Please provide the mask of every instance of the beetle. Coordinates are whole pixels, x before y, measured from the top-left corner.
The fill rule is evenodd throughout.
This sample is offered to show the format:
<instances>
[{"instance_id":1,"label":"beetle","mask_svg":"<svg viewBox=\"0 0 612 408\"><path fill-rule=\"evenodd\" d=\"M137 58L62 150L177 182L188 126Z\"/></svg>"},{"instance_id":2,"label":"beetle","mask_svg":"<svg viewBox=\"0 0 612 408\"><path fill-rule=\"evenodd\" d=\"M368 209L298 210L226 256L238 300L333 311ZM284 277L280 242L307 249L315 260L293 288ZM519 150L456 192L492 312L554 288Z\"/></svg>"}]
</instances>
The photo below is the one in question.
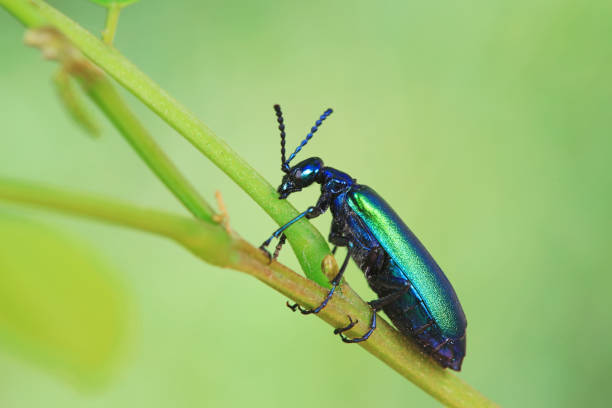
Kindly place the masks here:
<instances>
[{"instance_id":1,"label":"beetle","mask_svg":"<svg viewBox=\"0 0 612 408\"><path fill-rule=\"evenodd\" d=\"M298 310L304 314L317 313L325 307L333 295L341 279L351 257L364 274L370 287L378 295L378 299L368 302L373 311L368 331L360 337L350 339L343 334L357 323L350 318L348 326L333 330L345 343L357 343L367 340L376 328L376 313L382 309L399 331L412 338L443 367L459 371L465 354L467 321L455 291L439 266L427 250L387 202L370 187L359 184L349 174L325 165L319 157L310 157L291 167L290 163L313 136L325 119L333 112L329 108L322 114L306 137L291 155L285 160L285 125L280 105L274 105L281 137L281 169L284 175L277 191L280 199L286 199L290 195L316 183L321 185L321 195L316 203L278 229L260 246L272 259L277 257L286 239L284 231L302 218L312 219L331 209L332 219L329 241L334 245L333 253L340 247L347 247L347 254L337 274L330 282L332 286L323 302L315 309L305 309L296 304L286 304L294 311ZM280 238L274 254L270 255L266 248L274 238Z\"/></svg>"}]
</instances>

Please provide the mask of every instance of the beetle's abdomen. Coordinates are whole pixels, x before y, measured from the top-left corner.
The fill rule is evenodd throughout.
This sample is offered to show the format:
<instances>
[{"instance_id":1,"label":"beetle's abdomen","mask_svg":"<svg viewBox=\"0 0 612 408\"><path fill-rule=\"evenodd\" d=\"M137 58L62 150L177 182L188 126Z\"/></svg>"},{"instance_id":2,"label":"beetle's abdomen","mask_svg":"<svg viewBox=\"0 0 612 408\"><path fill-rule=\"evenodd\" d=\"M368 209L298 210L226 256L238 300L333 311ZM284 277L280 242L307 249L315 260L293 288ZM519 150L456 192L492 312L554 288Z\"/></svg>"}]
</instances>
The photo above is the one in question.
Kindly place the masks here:
<instances>
[{"instance_id":1,"label":"beetle's abdomen","mask_svg":"<svg viewBox=\"0 0 612 408\"><path fill-rule=\"evenodd\" d=\"M434 357L439 358L441 364L458 370L465 352L465 331L467 323L461 306L453 288L437 263L418 239L389 205L374 191L367 186L355 185L346 195L347 204L370 234L373 236L389 257L389 263L385 273L393 273L397 279L409 282L412 290L399 302L383 309L400 330L414 337L433 352ZM420 308L424 310L429 320L423 321L422 313L414 312ZM416 299L420 301L420 306L415 306L410 312L411 302ZM433 324L423 327L432 320Z\"/></svg>"},{"instance_id":2,"label":"beetle's abdomen","mask_svg":"<svg viewBox=\"0 0 612 408\"><path fill-rule=\"evenodd\" d=\"M412 284L409 290L396 301L384 307L384 312L398 329L406 335L413 338L444 367L449 367L455 370L460 370L462 361L465 355L465 334L457 339L444 335L426 308L422 299ZM395 262L389 258L386 263L384 269L378 274L387 276L378 276L383 280L401 281L410 284L401 270ZM370 286L380 297L390 294L393 291L385 287L377 287L374 280Z\"/></svg>"}]
</instances>

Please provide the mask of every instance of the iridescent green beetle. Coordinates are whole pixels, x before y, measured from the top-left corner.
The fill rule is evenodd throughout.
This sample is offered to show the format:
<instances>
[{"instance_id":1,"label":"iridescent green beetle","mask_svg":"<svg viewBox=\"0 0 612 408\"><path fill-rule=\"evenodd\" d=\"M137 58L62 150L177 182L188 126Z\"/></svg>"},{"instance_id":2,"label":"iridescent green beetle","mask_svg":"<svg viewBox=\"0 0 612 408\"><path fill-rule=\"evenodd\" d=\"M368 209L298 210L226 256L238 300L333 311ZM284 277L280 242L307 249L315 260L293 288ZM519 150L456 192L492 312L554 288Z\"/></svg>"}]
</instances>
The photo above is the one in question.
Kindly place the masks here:
<instances>
[{"instance_id":1,"label":"iridescent green beetle","mask_svg":"<svg viewBox=\"0 0 612 408\"><path fill-rule=\"evenodd\" d=\"M336 246L347 247L347 255L337 275L331 282L332 287L325 299L317 308L306 310L296 304L290 306L294 311L298 309L304 314L317 313L327 305L340 281L351 257L364 273L369 285L380 297L369 303L373 310L370 328L362 337L349 339L342 334L356 324L351 318L348 326L334 330L344 342L353 343L367 340L376 327L376 311L383 310L398 329L406 335L413 338L442 366L459 371L465 354L466 344L466 319L454 289L432 256L391 207L371 188L359 184L347 174L331 167L325 167L321 158L311 157L290 168L289 163L311 138L323 121L332 113L331 108L324 112L304 140L289 157L285 160L285 132L283 116L279 105L274 105L281 133L281 148L282 170L285 174L278 189L279 199L286 199L289 195L315 183L321 184L321 194L317 203L274 232L260 247L265 250L273 238L280 238L275 257L285 241L284 230L303 217L312 218L319 216L329 208L333 216L329 241Z\"/></svg>"}]
</instances>

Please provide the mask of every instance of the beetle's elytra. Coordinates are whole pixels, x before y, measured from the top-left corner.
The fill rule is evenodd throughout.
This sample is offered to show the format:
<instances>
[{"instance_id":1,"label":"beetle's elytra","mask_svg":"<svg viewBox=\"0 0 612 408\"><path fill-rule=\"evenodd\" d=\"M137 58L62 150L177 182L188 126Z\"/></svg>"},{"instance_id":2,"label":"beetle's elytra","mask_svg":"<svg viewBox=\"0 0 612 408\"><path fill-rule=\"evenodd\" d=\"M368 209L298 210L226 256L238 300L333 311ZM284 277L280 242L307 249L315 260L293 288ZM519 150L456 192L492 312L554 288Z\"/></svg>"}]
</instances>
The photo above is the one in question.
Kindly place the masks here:
<instances>
[{"instance_id":1,"label":"beetle's elytra","mask_svg":"<svg viewBox=\"0 0 612 408\"><path fill-rule=\"evenodd\" d=\"M317 203L277 230L260 247L265 250L273 238L281 238L273 256L276 257L285 240L284 230L303 217L312 218L319 216L329 208L333 216L329 241L337 247L347 247L347 255L337 275L331 282L332 288L321 305L311 310L305 310L297 305L289 306L294 310L299 309L303 314L318 313L330 300L348 264L351 257L363 272L370 286L379 297L369 303L373 310L370 328L362 337L350 339L342 334L356 324L351 320L348 326L334 330L334 334L339 334L344 342L353 343L367 340L376 327L376 312L382 310L402 333L414 339L442 366L459 371L465 354L466 344L466 319L454 289L432 256L387 202L372 189L358 183L349 175L336 169L325 166L319 157L311 157L290 168L289 163L311 138L325 119L332 113L331 109L326 110L316 122L311 131L291 155L285 160L285 129L283 116L279 105L274 105L281 134L281 169L285 174L278 189L279 199L285 199L291 194L315 183L321 184L321 194Z\"/></svg>"}]
</instances>

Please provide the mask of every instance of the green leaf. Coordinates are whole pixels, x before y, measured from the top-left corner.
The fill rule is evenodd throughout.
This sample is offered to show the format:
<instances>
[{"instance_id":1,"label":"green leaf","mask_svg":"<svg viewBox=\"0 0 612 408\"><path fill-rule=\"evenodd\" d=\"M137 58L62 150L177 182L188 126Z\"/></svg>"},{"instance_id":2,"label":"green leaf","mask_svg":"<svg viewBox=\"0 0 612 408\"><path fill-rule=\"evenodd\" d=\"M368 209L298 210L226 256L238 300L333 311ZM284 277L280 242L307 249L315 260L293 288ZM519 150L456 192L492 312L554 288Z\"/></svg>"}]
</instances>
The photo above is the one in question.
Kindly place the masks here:
<instances>
[{"instance_id":1,"label":"green leaf","mask_svg":"<svg viewBox=\"0 0 612 408\"><path fill-rule=\"evenodd\" d=\"M104 265L82 242L77 242L47 227L24 219L0 215L0 348L6 348L12 353L65 378L75 385L81 387L99 386L107 380L118 359L127 329L126 307L127 303L126 293L108 266Z\"/></svg>"},{"instance_id":2,"label":"green leaf","mask_svg":"<svg viewBox=\"0 0 612 408\"><path fill-rule=\"evenodd\" d=\"M124 7L131 4L136 2L140 0L89 0L95 3L96 3L105 7L110 7L114 4L121 5L119 6Z\"/></svg>"}]
</instances>

